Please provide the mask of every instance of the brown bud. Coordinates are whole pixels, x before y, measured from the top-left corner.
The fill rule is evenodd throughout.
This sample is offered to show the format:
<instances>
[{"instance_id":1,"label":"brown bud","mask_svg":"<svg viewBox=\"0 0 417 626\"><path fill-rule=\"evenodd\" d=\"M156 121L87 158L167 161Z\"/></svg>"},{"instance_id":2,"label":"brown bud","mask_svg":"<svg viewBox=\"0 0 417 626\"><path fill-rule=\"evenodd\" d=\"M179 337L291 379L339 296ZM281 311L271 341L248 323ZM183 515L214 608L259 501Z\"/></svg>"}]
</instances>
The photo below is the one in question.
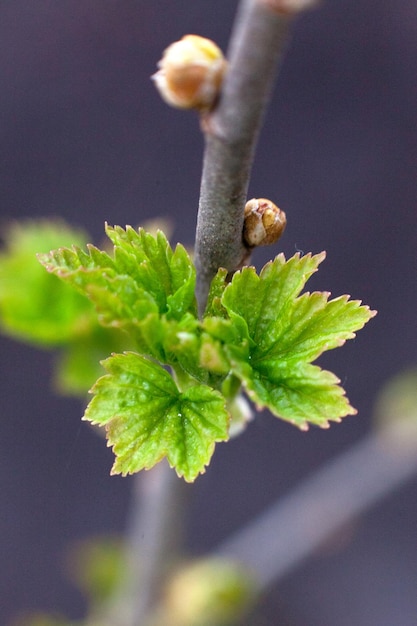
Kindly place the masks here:
<instances>
[{"instance_id":1,"label":"brown bud","mask_svg":"<svg viewBox=\"0 0 417 626\"><path fill-rule=\"evenodd\" d=\"M286 224L286 217L285 212L278 208L274 203L267 199L263 198L252 199L247 202L245 207L243 237L245 244L249 247L272 244L278 240L284 231Z\"/></svg>"},{"instance_id":2,"label":"brown bud","mask_svg":"<svg viewBox=\"0 0 417 626\"><path fill-rule=\"evenodd\" d=\"M291 16L306 10L313 8L318 4L320 0L259 0L259 2L274 12L285 16Z\"/></svg>"},{"instance_id":3,"label":"brown bud","mask_svg":"<svg viewBox=\"0 0 417 626\"><path fill-rule=\"evenodd\" d=\"M206 110L212 108L218 96L227 64L221 51L213 41L196 35L186 35L180 40L172 44L164 51L162 59L158 63L159 70L152 77L161 96L169 104L178 108Z\"/></svg>"}]
</instances>

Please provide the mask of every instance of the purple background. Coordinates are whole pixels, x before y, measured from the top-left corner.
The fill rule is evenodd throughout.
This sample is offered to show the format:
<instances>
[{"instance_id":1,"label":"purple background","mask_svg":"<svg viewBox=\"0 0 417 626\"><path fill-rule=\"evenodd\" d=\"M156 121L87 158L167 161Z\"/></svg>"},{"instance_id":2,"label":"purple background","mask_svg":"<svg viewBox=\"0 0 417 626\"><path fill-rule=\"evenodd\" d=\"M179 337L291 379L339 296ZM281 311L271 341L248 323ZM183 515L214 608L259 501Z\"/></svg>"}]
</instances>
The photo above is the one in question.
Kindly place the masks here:
<instances>
[{"instance_id":1,"label":"purple background","mask_svg":"<svg viewBox=\"0 0 417 626\"><path fill-rule=\"evenodd\" d=\"M416 363L416 330L417 8L413 0L341 0L328 3L298 21L261 138L251 186L251 195L271 197L287 212L289 224L280 248L286 253L327 250L328 257L310 287L352 294L380 312L356 340L321 361L340 376L359 415L329 429L303 433L263 413L238 440L218 447L208 472L196 482L190 516L188 546L195 553L202 554L328 459L349 446L370 429L372 404L379 387L393 374ZM170 215L176 222L174 239L193 244L203 141L194 115L167 108L148 80L164 47L190 31L214 38L225 49L237 2L112 0L54 1L3 0L0 6L0 219L58 215L89 230L95 242L102 239L103 223L133 224L158 215ZM92 534L123 530L132 479L110 478L111 453L85 423L81 424L82 404L50 394L51 356L0 337L1 363L0 391L2 424L0 443L0 624L6 624L17 612L31 608L60 611L75 619L83 614L83 599L63 574L63 562L69 544ZM255 624L290 626L415 626L417 613L417 484L414 480L376 507L336 541L274 588L261 606ZM279 249L256 254L258 265Z\"/></svg>"}]
</instances>

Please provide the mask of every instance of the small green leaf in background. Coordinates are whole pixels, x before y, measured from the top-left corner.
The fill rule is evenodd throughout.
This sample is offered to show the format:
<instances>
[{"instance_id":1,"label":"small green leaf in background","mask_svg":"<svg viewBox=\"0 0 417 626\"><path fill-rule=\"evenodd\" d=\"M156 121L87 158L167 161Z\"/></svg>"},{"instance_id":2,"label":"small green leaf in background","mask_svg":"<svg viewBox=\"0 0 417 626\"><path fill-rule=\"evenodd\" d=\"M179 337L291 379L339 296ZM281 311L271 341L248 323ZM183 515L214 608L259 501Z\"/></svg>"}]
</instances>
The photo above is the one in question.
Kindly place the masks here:
<instances>
[{"instance_id":1,"label":"small green leaf in background","mask_svg":"<svg viewBox=\"0 0 417 626\"><path fill-rule=\"evenodd\" d=\"M81 232L60 221L41 220L10 224L3 233L4 246L0 253L0 325L2 332L40 346L59 346L83 334L95 315L90 303L69 286L64 284L52 275L48 275L38 262L35 255L41 251L48 251L53 247L75 243L83 245L87 237Z\"/></svg>"},{"instance_id":2,"label":"small green leaf in background","mask_svg":"<svg viewBox=\"0 0 417 626\"><path fill-rule=\"evenodd\" d=\"M119 331L103 328L99 325L96 312L88 299L44 269L37 260L37 253L42 250L47 251L62 244L69 246L71 242L81 245L85 245L86 235L60 220L39 220L12 224L4 231L4 245L0 255L0 329L2 333L46 349L60 348L55 363L53 385L63 394L83 396L102 372L99 361L115 350L120 351L129 347Z\"/></svg>"},{"instance_id":3,"label":"small green leaf in background","mask_svg":"<svg viewBox=\"0 0 417 626\"><path fill-rule=\"evenodd\" d=\"M329 293L307 293L299 295L306 282L325 257L323 253L318 255L294 256L287 261L281 253L263 268L258 277L253 267L246 267L235 274L230 284L225 287L221 302L230 320L219 318L205 318L202 358L203 363L210 367L207 356L220 367L228 359L232 371L243 383L249 395L259 408L266 406L276 415L305 429L310 422L327 428L329 420L339 421L344 416L355 413L334 375L309 364L324 351L340 346L367 322L376 313L344 296L329 301Z\"/></svg>"},{"instance_id":4,"label":"small green leaf in background","mask_svg":"<svg viewBox=\"0 0 417 626\"><path fill-rule=\"evenodd\" d=\"M136 353L127 353L112 356L102 364L109 373L98 380L92 391L95 395L86 410L85 418L95 424L106 425L109 444L113 447L116 457L112 472L126 474L151 468L164 457L186 481L193 481L199 473L203 472L213 453L215 442L227 440L229 419L224 399L220 393L204 385L197 385L180 392L170 374L161 366Z\"/></svg>"},{"instance_id":5,"label":"small green leaf in background","mask_svg":"<svg viewBox=\"0 0 417 626\"><path fill-rule=\"evenodd\" d=\"M68 567L70 578L83 593L92 607L98 607L111 597L121 580L126 567L124 544L122 538L108 536L106 537L94 537L79 541L70 550L68 556Z\"/></svg>"}]
</instances>

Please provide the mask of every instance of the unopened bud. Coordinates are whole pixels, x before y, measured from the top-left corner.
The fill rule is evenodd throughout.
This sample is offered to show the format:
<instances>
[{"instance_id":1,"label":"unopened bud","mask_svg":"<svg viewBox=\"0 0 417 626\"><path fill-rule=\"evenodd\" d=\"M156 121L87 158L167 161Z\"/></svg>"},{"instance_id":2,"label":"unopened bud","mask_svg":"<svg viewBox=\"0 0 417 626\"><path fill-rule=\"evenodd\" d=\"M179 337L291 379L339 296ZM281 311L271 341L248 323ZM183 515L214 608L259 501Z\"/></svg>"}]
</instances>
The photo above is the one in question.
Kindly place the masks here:
<instances>
[{"instance_id":1,"label":"unopened bud","mask_svg":"<svg viewBox=\"0 0 417 626\"><path fill-rule=\"evenodd\" d=\"M196 35L186 35L180 40L172 44L164 51L162 59L158 63L158 70L152 77L161 96L167 103L175 107L188 109L193 108L204 110L212 108L218 96L227 64L221 51L213 41Z\"/></svg>"},{"instance_id":2,"label":"unopened bud","mask_svg":"<svg viewBox=\"0 0 417 626\"><path fill-rule=\"evenodd\" d=\"M320 0L259 0L261 4L262 4L271 10L279 14L284 15L291 16L306 10L313 8L318 4Z\"/></svg>"},{"instance_id":3,"label":"unopened bud","mask_svg":"<svg viewBox=\"0 0 417 626\"><path fill-rule=\"evenodd\" d=\"M245 208L243 238L247 246L251 247L271 244L277 241L283 233L286 226L286 217L285 212L278 208L274 203L267 199L263 198L252 199L247 202Z\"/></svg>"}]
</instances>

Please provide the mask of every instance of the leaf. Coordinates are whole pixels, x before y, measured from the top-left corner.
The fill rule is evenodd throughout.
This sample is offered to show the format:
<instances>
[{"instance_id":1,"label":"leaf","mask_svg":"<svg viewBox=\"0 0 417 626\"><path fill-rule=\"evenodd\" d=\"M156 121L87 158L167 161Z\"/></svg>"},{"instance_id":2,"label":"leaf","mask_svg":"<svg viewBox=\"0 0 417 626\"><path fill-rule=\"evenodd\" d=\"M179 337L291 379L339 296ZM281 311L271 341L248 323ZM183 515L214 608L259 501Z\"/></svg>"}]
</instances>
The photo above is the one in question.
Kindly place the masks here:
<instances>
[{"instance_id":1,"label":"leaf","mask_svg":"<svg viewBox=\"0 0 417 626\"><path fill-rule=\"evenodd\" d=\"M3 332L41 346L54 346L65 345L70 341L86 333L91 325L97 325L96 316L92 307L86 298L81 296L54 276L47 274L37 261L35 254L42 250L47 250L62 243L78 242L83 245L86 235L62 222L42 220L38 221L10 224L4 235L4 247L0 254L0 325Z\"/></svg>"},{"instance_id":2,"label":"leaf","mask_svg":"<svg viewBox=\"0 0 417 626\"><path fill-rule=\"evenodd\" d=\"M347 295L329 301L329 293L316 293L299 295L305 283L324 258L323 254L317 255L295 256L286 261L282 253L264 267L258 277L254 268L248 267L235 274L230 284L225 287L221 302L230 319L212 317L204 320L202 361L210 369L212 363L225 370L227 360L231 370L243 383L249 395L259 407L267 406L274 414L303 428L310 422L326 428L329 420L336 420L355 412L346 398L337 378L332 374L309 364L323 352L341 345L355 334L375 313L357 301L350 301Z\"/></svg>"},{"instance_id":3,"label":"leaf","mask_svg":"<svg viewBox=\"0 0 417 626\"><path fill-rule=\"evenodd\" d=\"M250 398L257 404L258 408L268 407L273 414L297 426L303 430L307 430L309 422L326 429L329 421L338 421L344 416L356 414L356 410L351 407L343 389L339 384L339 379L332 373L310 364L304 363L289 367L275 363L267 369L257 368L252 368L246 364L236 362L233 369L235 373L239 375L245 386Z\"/></svg>"},{"instance_id":4,"label":"leaf","mask_svg":"<svg viewBox=\"0 0 417 626\"><path fill-rule=\"evenodd\" d=\"M97 310L100 322L106 326L122 328L132 335L141 351L160 360L164 360L162 341L164 331L161 327L162 317L169 322L179 322L187 313L196 316L196 305L194 293L195 281L195 270L187 251L179 244L173 252L162 232L154 236L141 229L137 231L130 227L125 230L120 227L111 228L107 226L106 231L114 246L113 257L91 245L87 246L87 253L75 246L71 249L61 248L39 258L48 270L71 284L91 299Z\"/></svg>"},{"instance_id":5,"label":"leaf","mask_svg":"<svg viewBox=\"0 0 417 626\"><path fill-rule=\"evenodd\" d=\"M280 332L281 328L286 326L294 305L294 301L301 291L308 279L325 257L323 253L315 256L308 254L302 257L298 253L286 262L283 254L278 255L275 260L266 264L258 276L253 267L248 267L235 274L231 282L225 290L222 301L231 319L241 323L243 319L247 326L249 336L259 352L268 349Z\"/></svg>"},{"instance_id":6,"label":"leaf","mask_svg":"<svg viewBox=\"0 0 417 626\"><path fill-rule=\"evenodd\" d=\"M180 319L187 312L196 313L196 305L194 293L195 287L195 270L192 262L185 248L179 244L172 250L164 234L159 230L155 236L141 228L137 231L127 225L126 230L118 226L112 228L106 225L106 233L115 246L115 253L116 267L120 272L125 266L125 272L129 275L135 277L137 283L145 290L150 293L158 304L160 313L167 313L168 318Z\"/></svg>"},{"instance_id":7,"label":"leaf","mask_svg":"<svg viewBox=\"0 0 417 626\"><path fill-rule=\"evenodd\" d=\"M227 440L228 436L228 417L224 399L220 393L204 385L197 385L180 392L170 374L159 365L135 353L125 353L112 356L102 363L108 374L98 380L92 391L96 395L87 408L84 418L95 424L106 425L109 444L113 447L116 459L111 473L127 474L151 468L165 456L178 475L192 482L204 469L213 454L215 442Z\"/></svg>"},{"instance_id":8,"label":"leaf","mask_svg":"<svg viewBox=\"0 0 417 626\"><path fill-rule=\"evenodd\" d=\"M226 269L220 268L212 280L209 291L204 317L215 316L225 317L225 310L221 303L221 298L227 285L227 277L228 273Z\"/></svg>"},{"instance_id":9,"label":"leaf","mask_svg":"<svg viewBox=\"0 0 417 626\"><path fill-rule=\"evenodd\" d=\"M361 306L361 302L356 300L349 300L349 296L344 295L329 301L329 293L314 292L313 294L305 293L294 301L293 310L289 316L287 325L277 329L276 337L268 351L259 356L263 360L270 358L297 362L301 360L312 361L325 351L342 346L346 340L351 339L356 336L354 331L360 330L375 313L366 306Z\"/></svg>"}]
</instances>

